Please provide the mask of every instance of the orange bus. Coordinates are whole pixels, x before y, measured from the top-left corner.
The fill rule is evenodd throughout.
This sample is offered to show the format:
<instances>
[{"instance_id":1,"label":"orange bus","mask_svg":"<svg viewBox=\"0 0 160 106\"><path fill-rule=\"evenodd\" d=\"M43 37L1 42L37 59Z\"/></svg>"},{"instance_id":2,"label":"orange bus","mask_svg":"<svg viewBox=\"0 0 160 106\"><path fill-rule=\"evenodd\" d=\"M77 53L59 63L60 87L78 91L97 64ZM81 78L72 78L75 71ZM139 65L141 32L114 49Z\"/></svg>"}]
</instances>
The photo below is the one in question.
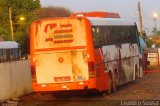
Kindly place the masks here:
<instances>
[{"instance_id":1,"label":"orange bus","mask_svg":"<svg viewBox=\"0 0 160 106\"><path fill-rule=\"evenodd\" d=\"M97 90L101 92L106 91L110 93L116 90L117 86L134 80L137 78L142 77L141 58L140 50L139 46L138 31L135 23L129 22L119 18L103 18L93 17L76 16L72 17L43 19L33 22L31 26L30 39L30 57L31 61L32 83L33 89L35 92L52 91L80 90Z\"/></svg>"}]
</instances>

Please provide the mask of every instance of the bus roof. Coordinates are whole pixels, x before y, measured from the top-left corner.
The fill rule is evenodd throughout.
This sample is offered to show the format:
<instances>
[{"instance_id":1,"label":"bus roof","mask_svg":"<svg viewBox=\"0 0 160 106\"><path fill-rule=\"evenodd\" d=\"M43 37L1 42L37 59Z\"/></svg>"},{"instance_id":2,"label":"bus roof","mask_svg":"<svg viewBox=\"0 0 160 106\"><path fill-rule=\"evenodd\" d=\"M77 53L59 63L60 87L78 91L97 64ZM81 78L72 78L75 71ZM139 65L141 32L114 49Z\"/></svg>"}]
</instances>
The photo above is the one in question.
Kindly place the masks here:
<instances>
[{"instance_id":1,"label":"bus roof","mask_svg":"<svg viewBox=\"0 0 160 106\"><path fill-rule=\"evenodd\" d=\"M74 13L70 15L71 17L75 16L82 15L86 17L95 17L108 18L120 18L120 15L118 13L106 12L99 11L95 11L93 12L82 12Z\"/></svg>"},{"instance_id":2,"label":"bus roof","mask_svg":"<svg viewBox=\"0 0 160 106\"><path fill-rule=\"evenodd\" d=\"M20 45L16 42L12 41L2 41L4 42L0 42L0 49L5 49L18 48L19 46Z\"/></svg>"},{"instance_id":3,"label":"bus roof","mask_svg":"<svg viewBox=\"0 0 160 106\"><path fill-rule=\"evenodd\" d=\"M97 18L93 17L95 18L91 17L87 17L87 19L92 23L90 24L94 26L95 25L108 25L113 26L117 25L117 26L121 25L125 26L126 25L131 25L131 26L136 24L133 22L127 21L123 19L119 18Z\"/></svg>"}]
</instances>

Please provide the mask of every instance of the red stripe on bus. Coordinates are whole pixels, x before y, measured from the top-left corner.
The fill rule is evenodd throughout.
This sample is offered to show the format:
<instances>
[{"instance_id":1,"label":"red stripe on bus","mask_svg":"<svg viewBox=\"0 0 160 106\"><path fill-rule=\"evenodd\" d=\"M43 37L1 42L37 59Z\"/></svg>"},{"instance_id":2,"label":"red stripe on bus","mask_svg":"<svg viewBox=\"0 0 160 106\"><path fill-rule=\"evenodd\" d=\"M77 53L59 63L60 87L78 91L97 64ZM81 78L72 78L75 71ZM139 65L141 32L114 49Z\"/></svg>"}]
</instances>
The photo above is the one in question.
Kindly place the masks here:
<instances>
[{"instance_id":1,"label":"red stripe on bus","mask_svg":"<svg viewBox=\"0 0 160 106\"><path fill-rule=\"evenodd\" d=\"M85 49L87 47L85 46L77 46L75 47L68 47L54 48L44 48L34 50L37 52L47 51L51 51L64 50L70 50L81 49Z\"/></svg>"}]
</instances>

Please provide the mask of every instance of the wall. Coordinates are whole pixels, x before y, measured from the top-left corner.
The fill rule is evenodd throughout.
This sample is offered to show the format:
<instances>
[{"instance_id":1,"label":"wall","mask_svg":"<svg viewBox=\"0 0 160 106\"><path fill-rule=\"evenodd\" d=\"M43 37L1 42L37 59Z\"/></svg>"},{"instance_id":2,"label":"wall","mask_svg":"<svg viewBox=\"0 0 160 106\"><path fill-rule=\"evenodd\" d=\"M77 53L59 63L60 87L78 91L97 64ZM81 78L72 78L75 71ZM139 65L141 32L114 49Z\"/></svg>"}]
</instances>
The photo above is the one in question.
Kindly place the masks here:
<instances>
[{"instance_id":1,"label":"wall","mask_svg":"<svg viewBox=\"0 0 160 106\"><path fill-rule=\"evenodd\" d=\"M5 99L12 99L32 92L31 80L31 76L30 65L29 60L20 60L22 61L18 61L7 63L0 63L0 100Z\"/></svg>"}]
</instances>

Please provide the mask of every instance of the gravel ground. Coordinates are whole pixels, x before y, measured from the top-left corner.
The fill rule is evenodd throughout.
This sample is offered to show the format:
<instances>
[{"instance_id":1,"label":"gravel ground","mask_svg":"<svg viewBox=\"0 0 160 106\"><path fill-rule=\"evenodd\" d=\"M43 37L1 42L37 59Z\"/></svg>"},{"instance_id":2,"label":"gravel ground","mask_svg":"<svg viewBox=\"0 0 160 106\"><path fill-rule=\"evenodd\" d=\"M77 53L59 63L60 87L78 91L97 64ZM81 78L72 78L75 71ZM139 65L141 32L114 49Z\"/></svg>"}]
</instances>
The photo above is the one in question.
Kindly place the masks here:
<instances>
[{"instance_id":1,"label":"gravel ground","mask_svg":"<svg viewBox=\"0 0 160 106\"><path fill-rule=\"evenodd\" d=\"M116 92L111 94L104 97L101 96L95 93L92 93L87 95L83 95L77 92L72 93L60 94L62 95L56 94L45 94L33 93L20 98L19 103L18 101L18 106L160 106L160 73L158 72L156 73L149 73L142 78L124 85L120 86Z\"/></svg>"}]
</instances>

